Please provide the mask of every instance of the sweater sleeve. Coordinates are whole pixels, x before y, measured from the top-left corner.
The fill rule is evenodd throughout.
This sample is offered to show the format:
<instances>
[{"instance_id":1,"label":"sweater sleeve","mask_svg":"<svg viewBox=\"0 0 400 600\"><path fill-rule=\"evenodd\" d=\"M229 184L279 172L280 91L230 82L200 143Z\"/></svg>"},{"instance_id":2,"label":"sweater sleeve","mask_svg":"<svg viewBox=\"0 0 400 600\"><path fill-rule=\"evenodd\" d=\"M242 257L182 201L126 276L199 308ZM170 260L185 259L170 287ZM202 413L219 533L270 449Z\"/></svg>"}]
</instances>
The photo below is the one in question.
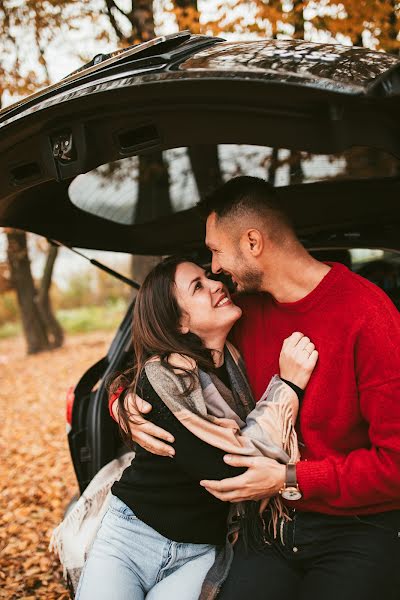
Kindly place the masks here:
<instances>
[{"instance_id":1,"label":"sweater sleeve","mask_svg":"<svg viewBox=\"0 0 400 600\"><path fill-rule=\"evenodd\" d=\"M330 456L320 460L301 461L297 466L297 478L305 500L315 498L322 498L332 507L359 509L392 502L400 497L400 314L386 298L373 313L368 314L360 327L354 350L354 357L359 396L359 405L362 417L368 425L369 447L363 447L352 451L345 457Z\"/></svg>"},{"instance_id":2,"label":"sweater sleeve","mask_svg":"<svg viewBox=\"0 0 400 600\"><path fill-rule=\"evenodd\" d=\"M175 455L173 459L188 476L197 482L203 479L214 479L218 480L237 476L245 472L247 468L231 467L223 461L225 452L203 441L190 432L174 415L164 403L146 379L138 387L138 392L141 397L152 405L152 410L145 418L174 435L175 441L172 445L175 449Z\"/></svg>"},{"instance_id":3,"label":"sweater sleeve","mask_svg":"<svg viewBox=\"0 0 400 600\"><path fill-rule=\"evenodd\" d=\"M122 387L124 386L119 386L115 392L111 394L110 395L108 401L108 406L110 415L115 421L115 418L112 409L114 404L119 398L122 393L126 388Z\"/></svg>"}]
</instances>

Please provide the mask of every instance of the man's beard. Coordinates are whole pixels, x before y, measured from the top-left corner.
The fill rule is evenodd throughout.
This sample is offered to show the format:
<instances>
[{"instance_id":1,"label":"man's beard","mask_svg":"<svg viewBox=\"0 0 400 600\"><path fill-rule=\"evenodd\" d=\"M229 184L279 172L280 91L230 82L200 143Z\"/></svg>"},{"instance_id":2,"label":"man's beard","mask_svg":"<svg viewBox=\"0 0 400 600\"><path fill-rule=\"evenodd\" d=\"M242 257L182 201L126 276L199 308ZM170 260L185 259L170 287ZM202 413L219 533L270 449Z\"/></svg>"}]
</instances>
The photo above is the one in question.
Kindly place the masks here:
<instances>
[{"instance_id":1,"label":"man's beard","mask_svg":"<svg viewBox=\"0 0 400 600\"><path fill-rule=\"evenodd\" d=\"M261 270L255 269L250 269L247 267L243 266L243 270L238 276L239 282L237 285L237 292L242 293L254 293L259 292L263 290L263 274Z\"/></svg>"}]
</instances>

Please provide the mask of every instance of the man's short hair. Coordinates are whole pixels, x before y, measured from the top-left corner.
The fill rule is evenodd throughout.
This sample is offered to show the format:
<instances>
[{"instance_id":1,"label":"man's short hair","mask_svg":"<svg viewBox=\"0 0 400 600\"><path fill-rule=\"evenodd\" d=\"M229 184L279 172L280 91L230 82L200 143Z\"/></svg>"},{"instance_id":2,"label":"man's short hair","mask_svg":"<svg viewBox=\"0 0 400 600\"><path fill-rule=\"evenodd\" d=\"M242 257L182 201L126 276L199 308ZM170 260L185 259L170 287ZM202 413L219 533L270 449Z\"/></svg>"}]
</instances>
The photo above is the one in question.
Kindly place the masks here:
<instances>
[{"instance_id":1,"label":"man's short hair","mask_svg":"<svg viewBox=\"0 0 400 600\"><path fill-rule=\"evenodd\" d=\"M197 205L202 216L206 219L211 213L215 213L220 220L226 217L237 218L243 218L252 214L262 219L269 227L271 234L282 234L283 230L294 232L293 226L288 216L282 208L280 204L279 194L273 186L263 179L249 176L240 176L232 179L222 185Z\"/></svg>"}]
</instances>

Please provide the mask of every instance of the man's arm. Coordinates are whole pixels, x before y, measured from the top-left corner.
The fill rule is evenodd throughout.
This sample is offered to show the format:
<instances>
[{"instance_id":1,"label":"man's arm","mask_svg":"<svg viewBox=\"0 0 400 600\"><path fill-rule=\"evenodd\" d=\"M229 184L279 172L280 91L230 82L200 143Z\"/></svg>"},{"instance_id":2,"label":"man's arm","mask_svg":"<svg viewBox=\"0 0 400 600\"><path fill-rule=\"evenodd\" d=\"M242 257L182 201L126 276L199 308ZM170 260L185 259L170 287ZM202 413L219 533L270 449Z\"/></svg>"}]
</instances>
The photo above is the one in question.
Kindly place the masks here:
<instances>
[{"instance_id":1,"label":"man's arm","mask_svg":"<svg viewBox=\"0 0 400 600\"><path fill-rule=\"evenodd\" d=\"M310 460L297 462L297 479L304 499L322 499L332 507L349 508L353 509L389 503L400 498L400 314L390 302L385 300L375 313L366 315L364 323L360 330L355 351L356 373L359 391L359 403L362 414L369 427L370 447L352 450L346 457L330 456L320 460ZM247 466L249 470L242 476L223 481L206 481L202 483L207 490L221 500L232 501L255 499L262 497L263 488L267 497L275 494L282 486L282 473L265 458L246 459L230 455L225 457L227 463L234 466Z\"/></svg>"},{"instance_id":2,"label":"man's arm","mask_svg":"<svg viewBox=\"0 0 400 600\"><path fill-rule=\"evenodd\" d=\"M133 441L141 447L154 454L161 456L168 456L173 457L176 451L169 444L174 442L174 438L172 434L142 417L147 414L152 410L152 405L139 397L132 394L125 394L124 401L126 407L132 419L129 426L130 433ZM119 418L118 413L119 409L118 400L120 395L124 392L124 388L120 387L114 394L110 396L109 403L109 408L110 414L115 421L119 422ZM159 440L165 440L168 444Z\"/></svg>"},{"instance_id":3,"label":"man's arm","mask_svg":"<svg viewBox=\"0 0 400 600\"><path fill-rule=\"evenodd\" d=\"M368 426L369 447L351 451L345 458L331 456L321 460L311 460L299 463L297 470L297 478L305 499L324 498L330 506L354 508L367 506L380 505L392 502L400 497L400 314L388 299L383 298L373 314L366 315L365 321L360 329L355 350L355 366L358 385L360 410Z\"/></svg>"}]
</instances>

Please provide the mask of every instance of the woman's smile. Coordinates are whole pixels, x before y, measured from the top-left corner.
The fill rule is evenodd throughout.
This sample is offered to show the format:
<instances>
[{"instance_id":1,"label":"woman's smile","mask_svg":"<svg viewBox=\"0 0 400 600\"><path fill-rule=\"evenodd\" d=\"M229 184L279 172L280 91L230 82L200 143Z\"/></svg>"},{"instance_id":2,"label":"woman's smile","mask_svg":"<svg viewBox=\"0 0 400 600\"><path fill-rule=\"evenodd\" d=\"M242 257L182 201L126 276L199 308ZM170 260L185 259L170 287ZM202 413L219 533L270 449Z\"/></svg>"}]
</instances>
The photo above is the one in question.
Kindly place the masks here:
<instances>
[{"instance_id":1,"label":"woman's smile","mask_svg":"<svg viewBox=\"0 0 400 600\"><path fill-rule=\"evenodd\" d=\"M226 295L228 294L223 293L218 299L214 306L214 308L219 308L225 306L231 305L233 303L232 302L228 296Z\"/></svg>"}]
</instances>

